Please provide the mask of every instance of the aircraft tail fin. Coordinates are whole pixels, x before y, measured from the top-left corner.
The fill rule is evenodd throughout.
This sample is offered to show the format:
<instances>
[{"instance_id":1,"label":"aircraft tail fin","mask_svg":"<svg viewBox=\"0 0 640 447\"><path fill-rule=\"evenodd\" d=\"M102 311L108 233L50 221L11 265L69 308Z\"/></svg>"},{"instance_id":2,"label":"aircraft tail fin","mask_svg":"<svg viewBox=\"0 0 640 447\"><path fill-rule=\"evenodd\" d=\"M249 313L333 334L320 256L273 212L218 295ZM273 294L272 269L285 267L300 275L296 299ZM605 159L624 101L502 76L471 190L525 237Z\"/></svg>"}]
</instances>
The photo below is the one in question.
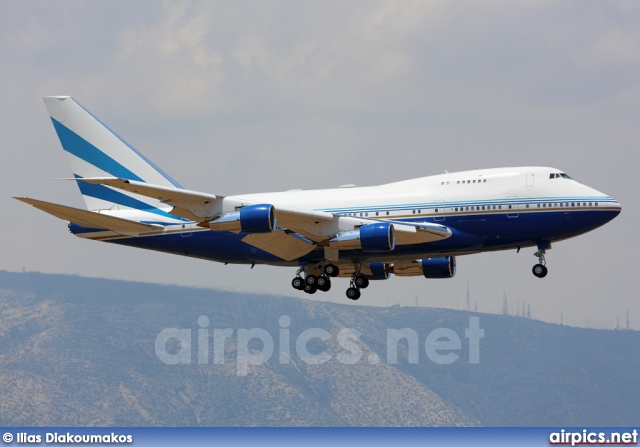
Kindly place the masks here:
<instances>
[{"instance_id":1,"label":"aircraft tail fin","mask_svg":"<svg viewBox=\"0 0 640 447\"><path fill-rule=\"evenodd\" d=\"M100 177L114 177L175 188L183 188L177 182L85 109L70 96L51 96L43 98L62 146L67 154L75 178ZM155 212L168 208L162 202L130 193L115 190L107 186L77 182L87 208L92 211L110 209L134 209Z\"/></svg>"}]
</instances>

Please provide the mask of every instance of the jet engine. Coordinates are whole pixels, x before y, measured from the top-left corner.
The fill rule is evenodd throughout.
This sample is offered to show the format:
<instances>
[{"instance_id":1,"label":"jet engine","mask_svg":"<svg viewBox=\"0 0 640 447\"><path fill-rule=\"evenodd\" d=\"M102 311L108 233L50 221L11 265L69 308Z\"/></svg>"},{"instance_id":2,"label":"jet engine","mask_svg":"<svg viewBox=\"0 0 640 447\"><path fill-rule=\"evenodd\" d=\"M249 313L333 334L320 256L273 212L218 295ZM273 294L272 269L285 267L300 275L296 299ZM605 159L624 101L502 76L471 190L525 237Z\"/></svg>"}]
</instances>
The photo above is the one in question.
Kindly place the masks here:
<instances>
[{"instance_id":1,"label":"jet engine","mask_svg":"<svg viewBox=\"0 0 640 447\"><path fill-rule=\"evenodd\" d=\"M275 211L273 206L268 204L259 204L255 205L246 206L240 209L240 222L242 231L248 233L268 233L274 230L276 227Z\"/></svg>"},{"instance_id":2,"label":"jet engine","mask_svg":"<svg viewBox=\"0 0 640 447\"><path fill-rule=\"evenodd\" d=\"M331 248L340 250L361 249L364 251L392 251L395 247L395 232L393 224L388 222L383 222L365 225L356 230L348 231L339 234L329 241Z\"/></svg>"},{"instance_id":3,"label":"jet engine","mask_svg":"<svg viewBox=\"0 0 640 447\"><path fill-rule=\"evenodd\" d=\"M415 261L403 261L395 263L393 267L393 273L397 276L419 276L421 275L428 279L445 278L450 278L456 275L456 261L455 257L443 257L441 258L428 258Z\"/></svg>"},{"instance_id":4,"label":"jet engine","mask_svg":"<svg viewBox=\"0 0 640 447\"><path fill-rule=\"evenodd\" d=\"M272 231L276 228L276 224L275 211L273 206L269 204L257 204L243 207L239 212L227 213L209 222L210 229L214 231L224 231L252 233L268 233Z\"/></svg>"},{"instance_id":5,"label":"jet engine","mask_svg":"<svg viewBox=\"0 0 640 447\"><path fill-rule=\"evenodd\" d=\"M388 264L383 263L379 262L369 262L369 268L371 272L371 275L364 275L370 280L384 280L388 279L390 275L389 268Z\"/></svg>"}]
</instances>

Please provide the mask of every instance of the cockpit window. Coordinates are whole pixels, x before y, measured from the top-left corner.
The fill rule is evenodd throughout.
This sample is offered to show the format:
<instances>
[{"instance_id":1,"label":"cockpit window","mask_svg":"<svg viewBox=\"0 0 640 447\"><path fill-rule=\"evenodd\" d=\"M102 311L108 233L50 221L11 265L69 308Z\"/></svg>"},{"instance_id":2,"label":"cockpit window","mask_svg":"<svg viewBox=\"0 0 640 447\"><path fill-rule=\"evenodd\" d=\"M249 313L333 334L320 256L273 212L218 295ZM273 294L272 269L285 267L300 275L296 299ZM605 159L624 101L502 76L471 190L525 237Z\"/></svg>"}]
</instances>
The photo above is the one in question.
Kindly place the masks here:
<instances>
[{"instance_id":1,"label":"cockpit window","mask_svg":"<svg viewBox=\"0 0 640 447\"><path fill-rule=\"evenodd\" d=\"M559 178L572 179L568 174L564 173L551 173L549 177L550 179Z\"/></svg>"}]
</instances>

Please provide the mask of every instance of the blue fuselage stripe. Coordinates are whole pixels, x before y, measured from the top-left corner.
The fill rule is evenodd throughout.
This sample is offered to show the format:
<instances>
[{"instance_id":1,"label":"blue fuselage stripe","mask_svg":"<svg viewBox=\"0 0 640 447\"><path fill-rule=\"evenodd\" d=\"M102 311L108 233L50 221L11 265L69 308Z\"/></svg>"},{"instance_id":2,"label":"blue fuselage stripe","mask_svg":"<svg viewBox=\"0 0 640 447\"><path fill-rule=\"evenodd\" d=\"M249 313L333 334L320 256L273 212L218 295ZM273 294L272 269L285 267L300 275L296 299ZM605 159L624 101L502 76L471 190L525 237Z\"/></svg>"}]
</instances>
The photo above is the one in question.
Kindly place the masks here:
<instances>
[{"instance_id":1,"label":"blue fuselage stripe","mask_svg":"<svg viewBox=\"0 0 640 447\"><path fill-rule=\"evenodd\" d=\"M603 204L616 203L616 201L610 197L602 196L574 196L570 197L551 197L525 198L516 199L514 198L508 198L481 200L476 200L428 202L405 204L391 204L372 206L366 206L335 208L325 208L315 210L343 215L347 215L351 213L380 213L406 211L409 212L420 210L425 210L438 208L450 212L455 212L455 208L491 207L486 210L493 209L494 205L496 210L509 211L508 205L520 205L525 207L530 204L530 208L520 208L521 211L537 209L537 205L550 204L554 207L559 207L567 208L563 205L567 204L574 209L576 204L594 202Z\"/></svg>"},{"instance_id":2,"label":"blue fuselage stripe","mask_svg":"<svg viewBox=\"0 0 640 447\"><path fill-rule=\"evenodd\" d=\"M506 213L488 213L473 215L447 216L444 222L425 216L401 219L405 222L431 222L444 224L452 230L453 234L450 238L437 242L409 245L399 245L391 252L370 253L359 250L341 251L340 257L346 259L365 259L392 260L400 256L406 257L413 256L417 259L425 256L452 255L459 253L505 249L533 245L539 242L551 242L575 236L603 225L618 215L619 210L601 209L574 209L564 213L553 211L528 212L520 213L518 217L511 217ZM247 263L286 264L282 259L242 242L245 233L218 232L205 230L190 231L187 238L180 233L136 238L114 238L106 241L118 244L179 254L223 262ZM301 264L324 260L324 250L320 248L297 260Z\"/></svg>"}]
</instances>

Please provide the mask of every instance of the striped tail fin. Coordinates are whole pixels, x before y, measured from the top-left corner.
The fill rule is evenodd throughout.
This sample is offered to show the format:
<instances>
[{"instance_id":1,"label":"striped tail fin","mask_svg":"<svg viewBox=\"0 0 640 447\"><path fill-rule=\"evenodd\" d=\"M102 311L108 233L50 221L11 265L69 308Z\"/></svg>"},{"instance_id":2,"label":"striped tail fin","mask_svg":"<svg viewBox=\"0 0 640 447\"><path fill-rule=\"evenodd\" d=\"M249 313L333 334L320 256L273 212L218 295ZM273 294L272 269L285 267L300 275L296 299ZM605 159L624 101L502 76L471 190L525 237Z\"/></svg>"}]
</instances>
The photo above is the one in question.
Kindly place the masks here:
<instances>
[{"instance_id":1,"label":"striped tail fin","mask_svg":"<svg viewBox=\"0 0 640 447\"><path fill-rule=\"evenodd\" d=\"M67 154L75 178L100 177L115 177L175 188L182 188L182 186L95 117L72 98L67 96L52 96L43 98L62 146ZM90 211L105 210L132 209L144 211L169 217L166 212L171 208L159 201L114 189L107 186L77 182L86 205Z\"/></svg>"}]
</instances>

